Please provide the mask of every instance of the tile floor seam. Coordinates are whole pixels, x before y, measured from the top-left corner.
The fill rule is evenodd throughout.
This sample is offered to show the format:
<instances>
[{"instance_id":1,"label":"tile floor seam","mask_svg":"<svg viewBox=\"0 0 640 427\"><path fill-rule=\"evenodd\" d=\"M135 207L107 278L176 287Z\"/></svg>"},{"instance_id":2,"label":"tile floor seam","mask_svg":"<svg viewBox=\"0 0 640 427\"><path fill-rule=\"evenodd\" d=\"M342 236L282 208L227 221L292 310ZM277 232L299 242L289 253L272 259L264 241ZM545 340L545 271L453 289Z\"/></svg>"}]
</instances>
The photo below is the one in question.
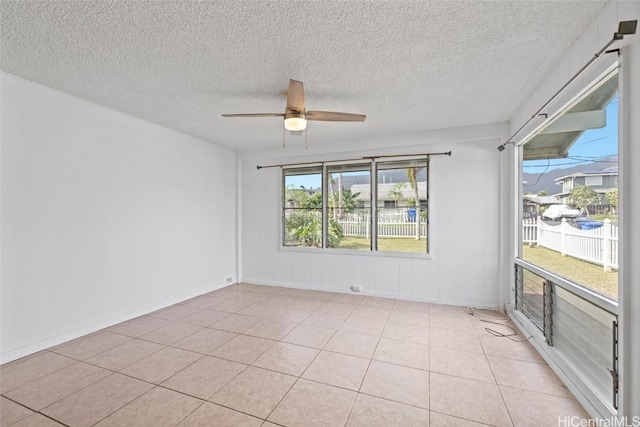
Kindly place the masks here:
<instances>
[{"instance_id":1,"label":"tile floor seam","mask_svg":"<svg viewBox=\"0 0 640 427\"><path fill-rule=\"evenodd\" d=\"M374 357L379 345L382 338L382 332L379 338L378 336L378 340L369 360L368 364L357 391L356 397L352 405L347 418L347 424L352 413L356 403L358 395L361 391L362 387L367 376L371 365L374 359L372 358ZM385 320L385 327L387 323L390 316L390 312ZM384 326L382 331L384 333ZM395 307L395 301L394 304Z\"/></svg>"},{"instance_id":2,"label":"tile floor seam","mask_svg":"<svg viewBox=\"0 0 640 427\"><path fill-rule=\"evenodd\" d=\"M570 396L564 395L560 395L548 393L542 391L524 388L516 386L510 385L501 384L497 383L496 386L501 387L512 388L517 390L535 393L555 398L573 399L577 400L573 394L569 391L570 392ZM564 387L564 382L563 385Z\"/></svg>"},{"instance_id":3,"label":"tile floor seam","mask_svg":"<svg viewBox=\"0 0 640 427\"><path fill-rule=\"evenodd\" d=\"M400 401L391 399L387 397L383 397L365 392L358 392L356 393L360 394L378 399L387 401L414 408L422 410L431 411L431 410L424 407L416 406L416 405Z\"/></svg>"},{"instance_id":4,"label":"tile floor seam","mask_svg":"<svg viewBox=\"0 0 640 427\"><path fill-rule=\"evenodd\" d=\"M199 327L202 329L195 331L192 333L183 337L182 337L175 341L171 343L167 344L154 341L146 340L145 341L167 346L171 346L176 343L192 336L199 332L206 327L202 327L198 326ZM181 323L187 325L193 326L197 326L197 325L192 325L188 323L185 323L177 321L171 321L174 323ZM151 333L150 331L149 334Z\"/></svg>"},{"instance_id":5,"label":"tile floor seam","mask_svg":"<svg viewBox=\"0 0 640 427\"><path fill-rule=\"evenodd\" d=\"M510 388L521 391L538 394L544 396L550 397L556 399L563 399L568 400L577 401L577 398L572 394L569 396L561 396L543 392L537 390L527 389L520 387L509 385L499 384L495 384L500 388Z\"/></svg>"},{"instance_id":6,"label":"tile floor seam","mask_svg":"<svg viewBox=\"0 0 640 427\"><path fill-rule=\"evenodd\" d=\"M255 415L250 414L241 410L235 409L226 405L214 402L207 400L205 400L201 406L208 403L212 405L216 405L230 410L236 412L258 419L263 421L263 423L268 420L265 418L259 417ZM186 395L189 396L191 395Z\"/></svg>"},{"instance_id":7,"label":"tile floor seam","mask_svg":"<svg viewBox=\"0 0 640 427\"><path fill-rule=\"evenodd\" d=\"M432 412L449 417L455 418L467 421L485 426L494 427L496 426L492 424L487 424L487 423L476 420L474 420L463 417L457 415L453 415L445 413L439 411L435 411L429 410L430 414Z\"/></svg>"},{"instance_id":8,"label":"tile floor seam","mask_svg":"<svg viewBox=\"0 0 640 427\"><path fill-rule=\"evenodd\" d=\"M1 394L0 396L16 404L33 412L34 412L38 413L39 411L28 406L5 395L6 394Z\"/></svg>"},{"instance_id":9,"label":"tile floor seam","mask_svg":"<svg viewBox=\"0 0 640 427\"><path fill-rule=\"evenodd\" d=\"M382 334L381 334L376 343L376 345L370 358L369 359L369 363L366 370L364 375L360 383L360 385L357 391L359 393L362 388L362 386L370 368L372 362L373 362L375 354L382 338ZM385 327L390 316L389 312L385 321ZM395 303L394 301L394 305L395 307ZM383 327L383 331L384 333L384 329Z\"/></svg>"},{"instance_id":10,"label":"tile floor seam","mask_svg":"<svg viewBox=\"0 0 640 427\"><path fill-rule=\"evenodd\" d=\"M155 386L143 393L132 400L126 403L104 417L91 424L91 426L94 426L98 424L107 418L116 413L122 409L136 401L158 387L157 385L153 385Z\"/></svg>"},{"instance_id":11,"label":"tile floor seam","mask_svg":"<svg viewBox=\"0 0 640 427\"><path fill-rule=\"evenodd\" d=\"M172 344L167 344L155 342L156 341L151 341L142 337L130 337L126 335L116 332L112 332L120 335L131 338L130 340L122 344L124 344L134 340L138 340L143 341L149 343L160 345L166 347L170 346ZM117 346L110 349L106 350L105 351L105 352L111 350L114 348L119 347ZM91 358L96 356L98 355L96 355L88 357ZM100 354L104 353L104 352L100 353Z\"/></svg>"},{"instance_id":12,"label":"tile floor seam","mask_svg":"<svg viewBox=\"0 0 640 427\"><path fill-rule=\"evenodd\" d=\"M104 367L91 362L85 361L76 360L76 361L81 363L85 363L92 366L107 370L113 373L116 373L124 375L121 371L137 363L141 360L145 358L149 357L156 353L157 353L168 347L168 346L160 344L158 344L163 346L163 347L153 352L148 354L137 360L123 367L122 367L120 371L109 368ZM144 341L150 343L152 343L148 341ZM154 343L152 344L156 344L158 343ZM131 377L134 378L136 377ZM140 378L135 378L138 379Z\"/></svg>"},{"instance_id":13,"label":"tile floor seam","mask_svg":"<svg viewBox=\"0 0 640 427\"><path fill-rule=\"evenodd\" d=\"M100 368L110 372L106 377L100 378L93 382L77 390L70 394L66 395L42 408L39 410L28 408L33 411L40 413L40 411L45 409L73 395L84 390L89 387L111 376L116 372L104 368ZM15 402L16 403L20 403L12 399L11 399L5 395L1 395L4 397ZM50 375L45 376L35 381L45 378ZM22 404L20 405L27 407L26 405ZM19 387L13 390L17 390ZM53 373L49 375L56 374ZM42 414L46 416L48 415ZM50 418L52 417L47 416ZM83 362L78 362L81 363ZM69 365L72 366L74 365Z\"/></svg>"},{"instance_id":14,"label":"tile floor seam","mask_svg":"<svg viewBox=\"0 0 640 427\"><path fill-rule=\"evenodd\" d=\"M118 372L112 371L114 375L115 374L121 375L132 379L146 383L153 386L153 387L157 387L161 386L161 384L157 384L144 379L139 378L122 372ZM169 389L169 388L163 386L163 388L165 388ZM176 390L171 389L169 390L176 391L178 390ZM163 382L165 381L167 380L163 380Z\"/></svg>"},{"instance_id":15,"label":"tile floor seam","mask_svg":"<svg viewBox=\"0 0 640 427\"><path fill-rule=\"evenodd\" d=\"M22 407L27 409L33 413L13 423L8 426L9 427L27 419L28 418L36 414L40 415L49 419L66 427L70 427L70 426L38 410L33 409L4 395L0 395L10 401ZM47 408L42 408L45 409Z\"/></svg>"},{"instance_id":16,"label":"tile floor seam","mask_svg":"<svg viewBox=\"0 0 640 427\"><path fill-rule=\"evenodd\" d=\"M177 423L176 423L174 427L176 427L182 423L183 422L196 411L206 403L206 401L201 401L201 403L196 407L181 420Z\"/></svg>"},{"instance_id":17,"label":"tile floor seam","mask_svg":"<svg viewBox=\"0 0 640 427\"><path fill-rule=\"evenodd\" d=\"M207 402L208 402L212 403L206 399L190 394L184 391L177 390L169 387L165 385L160 384L155 386L154 388L160 388L186 396L192 398L202 401L203 404ZM145 394L148 393L147 391Z\"/></svg>"},{"instance_id":18,"label":"tile floor seam","mask_svg":"<svg viewBox=\"0 0 640 427\"><path fill-rule=\"evenodd\" d=\"M9 390L7 390L3 393L8 393L8 392L13 391L26 385L31 384L47 376L58 372L72 365L68 365L68 366L61 367L61 368L51 372L52 373L37 378L22 385L16 387ZM72 360L77 363L78 362L82 362L82 361L66 356L61 355L57 353L53 352L49 350L45 350L49 353L55 354L56 356L60 356L68 358ZM1 395L6 397L5 394ZM1 378L1 374L0 372L0 376ZM27 361L26 359L25 362Z\"/></svg>"},{"instance_id":19,"label":"tile floor seam","mask_svg":"<svg viewBox=\"0 0 640 427\"><path fill-rule=\"evenodd\" d=\"M188 368L207 356L204 355L203 356L174 374L164 380L159 384L155 384L156 386L160 386L168 381ZM230 379L226 382L225 382L223 386L206 399L203 400L208 401L208 399L212 397L218 391L225 386L234 378L245 370L250 365L246 364L242 365L246 365L237 373ZM164 388L177 392L187 395L189 394L171 388L167 386L161 386ZM214 356L208 356L208 357L217 358ZM242 363L231 361L238 364ZM201 397L197 399L202 399ZM225 359L220 359L223 360ZM196 396L191 396L194 397Z\"/></svg>"},{"instance_id":20,"label":"tile floor seam","mask_svg":"<svg viewBox=\"0 0 640 427\"><path fill-rule=\"evenodd\" d=\"M332 387L351 392L358 393L360 393L356 390L337 385L323 382L319 380L303 377L301 375L300 379L318 384Z\"/></svg>"},{"instance_id":21,"label":"tile floor seam","mask_svg":"<svg viewBox=\"0 0 640 427\"><path fill-rule=\"evenodd\" d=\"M295 385L301 377L296 377L294 383L288 388L286 393L282 396L274 406L272 410L264 418L244 412L240 410L233 408L227 406L216 402L208 401L211 403L225 407L234 411L240 412L253 417L263 420L263 423L267 421L277 424L273 422L268 420L269 416L273 413L278 406L287 395L290 391ZM281 372L275 371L264 368L254 366L254 368L263 369L280 374L291 376L295 377L296 376L288 374L284 374ZM221 388L219 391L223 389Z\"/></svg>"},{"instance_id":22,"label":"tile floor seam","mask_svg":"<svg viewBox=\"0 0 640 427\"><path fill-rule=\"evenodd\" d=\"M421 368L415 366L405 365L399 363L382 360L372 358L371 361L374 361L388 364L401 367L419 370L425 372L433 372L427 369ZM452 375L450 376L454 376L456 375ZM465 377L460 377L463 378Z\"/></svg>"},{"instance_id":23,"label":"tile floor seam","mask_svg":"<svg viewBox=\"0 0 640 427\"><path fill-rule=\"evenodd\" d=\"M322 351L319 351L299 376L297 376L296 380L278 402L265 418L264 420L267 421L269 418L278 407L280 404L286 397L299 381L307 370L316 359L320 353ZM266 368L261 368L264 369Z\"/></svg>"},{"instance_id":24,"label":"tile floor seam","mask_svg":"<svg viewBox=\"0 0 640 427\"><path fill-rule=\"evenodd\" d=\"M254 366L253 363L257 361L261 356L269 350L276 344L280 341L276 341L272 340L270 341L274 341L273 343L252 361L249 363L240 362L236 360L226 358L218 355L208 354L209 356L218 358L224 360L233 362L237 363L241 363L245 364L249 366ZM252 338L257 338L250 336L246 336ZM227 343L231 341L231 340L227 342ZM215 352L217 349L213 351ZM261 369L265 369L267 368L263 368Z\"/></svg>"},{"instance_id":25,"label":"tile floor seam","mask_svg":"<svg viewBox=\"0 0 640 427\"><path fill-rule=\"evenodd\" d=\"M151 389L143 393L139 396L121 406L110 413L105 417L90 425L95 425L100 422L104 419L123 408L147 393L148 392L154 389L154 386ZM63 422L48 415L39 411L36 411L44 416L57 422L67 427L71 427ZM82 390L80 390L70 395L65 397L65 399L74 395ZM43 410L48 408L55 404L55 403L49 405L45 408ZM100 380L101 381L109 377L108 376ZM133 378L135 379L140 381L138 378ZM112 373L111 375L118 373ZM64 399L61 399L59 402ZM94 383L95 384L98 382Z\"/></svg>"},{"instance_id":26,"label":"tile floor seam","mask_svg":"<svg viewBox=\"0 0 640 427\"><path fill-rule=\"evenodd\" d=\"M232 338L219 345L209 352L205 353L196 350L183 348L184 347L178 347L174 345L181 341L182 341L182 339L172 344L166 345L166 347L170 347L174 349L188 351L206 356L211 356L211 352L213 352L224 345L225 344L235 338L235 337ZM225 332L227 331L223 331L221 332ZM189 337L185 337L185 339L187 338Z\"/></svg>"},{"instance_id":27,"label":"tile floor seam","mask_svg":"<svg viewBox=\"0 0 640 427\"><path fill-rule=\"evenodd\" d=\"M109 329L112 328L123 323L140 318L141 317L146 317L157 320L159 318L152 317L145 315L143 315L138 317L130 319L126 321L115 324L105 328L102 330L108 331L112 333L124 336L129 337L133 339L141 339L139 338L141 337L128 335L121 332L116 332ZM145 332L145 334L157 331L158 330L164 326L160 326L152 330ZM165 319L161 319L159 320L163 320Z\"/></svg>"},{"instance_id":28,"label":"tile floor seam","mask_svg":"<svg viewBox=\"0 0 640 427\"><path fill-rule=\"evenodd\" d=\"M495 374L494 368L491 363L490 363L486 354L485 353L485 358L487 358L487 360L489 367L490 368L495 381L496 381L496 386L500 395L502 402L509 417L510 423L511 421L512 426L517 426L515 425L514 420L510 410L506 403L506 401L503 394ZM483 350L484 352L484 347Z\"/></svg>"},{"instance_id":29,"label":"tile floor seam","mask_svg":"<svg viewBox=\"0 0 640 427\"><path fill-rule=\"evenodd\" d=\"M72 427L67 424L48 415L37 411L36 413L53 421L62 425L66 427Z\"/></svg>"},{"instance_id":30,"label":"tile floor seam","mask_svg":"<svg viewBox=\"0 0 640 427\"><path fill-rule=\"evenodd\" d=\"M484 383L486 384L500 386L498 385L501 385L496 382L493 383L485 380L483 380L472 378L462 376L450 373L429 370L428 372L432 373L436 373L436 374L449 376L455 378L472 381ZM420 369L418 368L412 368L415 369ZM383 363L387 363L389 362L385 362Z\"/></svg>"},{"instance_id":31,"label":"tile floor seam","mask_svg":"<svg viewBox=\"0 0 640 427\"><path fill-rule=\"evenodd\" d=\"M280 398L278 402L264 419L264 421L268 421L270 419L269 418L282 402L301 378L302 377L297 377L293 384L291 386L284 395Z\"/></svg>"},{"instance_id":32,"label":"tile floor seam","mask_svg":"<svg viewBox=\"0 0 640 427\"><path fill-rule=\"evenodd\" d=\"M200 404L195 408L181 420L173 427L177 427L179 425L196 411L201 407L207 403L212 403L208 401L201 399L197 397L188 395L188 394L173 390L158 385L157 387L173 391L186 396L191 397L200 401Z\"/></svg>"}]
</instances>

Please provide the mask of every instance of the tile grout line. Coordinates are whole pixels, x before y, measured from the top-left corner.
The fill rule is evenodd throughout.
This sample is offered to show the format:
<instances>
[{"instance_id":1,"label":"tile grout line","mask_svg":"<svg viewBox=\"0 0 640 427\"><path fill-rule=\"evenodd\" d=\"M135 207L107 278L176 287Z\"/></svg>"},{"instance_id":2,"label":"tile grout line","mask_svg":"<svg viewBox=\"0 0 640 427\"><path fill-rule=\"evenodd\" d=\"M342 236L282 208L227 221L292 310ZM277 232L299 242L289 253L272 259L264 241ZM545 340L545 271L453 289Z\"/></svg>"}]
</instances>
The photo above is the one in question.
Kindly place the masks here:
<instances>
[{"instance_id":1,"label":"tile grout line","mask_svg":"<svg viewBox=\"0 0 640 427\"><path fill-rule=\"evenodd\" d=\"M388 321L392 311L395 306L395 300L394 305L387 315L382 331L379 337L375 347L368 364L357 391L356 398L355 398L348 415L347 420L345 424L348 423L354 408L357 402L358 396L361 392L361 390L369 370L372 363L374 359L375 354L377 350Z\"/></svg>"},{"instance_id":2,"label":"tile grout line","mask_svg":"<svg viewBox=\"0 0 640 427\"><path fill-rule=\"evenodd\" d=\"M15 424L28 418L34 415L34 414L38 414L43 416L54 421L63 425L66 427L70 427L68 425L60 421L55 419L47 414L43 413L39 410L33 409L28 406L6 396L7 395L2 395L2 397L20 406L29 410L34 413L32 413L13 424ZM45 409L47 408L42 408Z\"/></svg>"},{"instance_id":3,"label":"tile grout line","mask_svg":"<svg viewBox=\"0 0 640 427\"><path fill-rule=\"evenodd\" d=\"M321 352L323 350L320 350L314 357L313 359L301 373L296 379L279 401L278 401L274 407L264 419L266 422L269 418L278 407L280 404L286 397L295 386L302 377L306 371L316 359ZM279 339L278 343L282 342Z\"/></svg>"},{"instance_id":4,"label":"tile grout line","mask_svg":"<svg viewBox=\"0 0 640 427\"><path fill-rule=\"evenodd\" d=\"M511 412L508 407L504 398L504 396L497 380L494 369L492 365L489 361L489 359L482 344L482 342L480 339L480 343L483 350L483 352L495 381L496 382L496 386L500 395L501 399L510 421L513 427L515 424Z\"/></svg>"},{"instance_id":5,"label":"tile grout line","mask_svg":"<svg viewBox=\"0 0 640 427\"><path fill-rule=\"evenodd\" d=\"M320 349L311 362L307 366L299 376L298 376L296 380L291 386L287 392L278 402L270 412L265 419L266 422L269 418L299 381L308 369L322 352L326 346L326 343L322 350ZM356 397L353 402L350 409L349 413L345 422L345 424L347 423L352 410L357 398L357 391L356 393ZM329 386L328 384L320 383L321 384ZM317 309L316 310L311 313L316 313ZM333 334L337 333L337 329ZM281 340L277 342L282 342ZM307 381L312 381L311 379ZM358 303L356 306L360 304Z\"/></svg>"}]
</instances>

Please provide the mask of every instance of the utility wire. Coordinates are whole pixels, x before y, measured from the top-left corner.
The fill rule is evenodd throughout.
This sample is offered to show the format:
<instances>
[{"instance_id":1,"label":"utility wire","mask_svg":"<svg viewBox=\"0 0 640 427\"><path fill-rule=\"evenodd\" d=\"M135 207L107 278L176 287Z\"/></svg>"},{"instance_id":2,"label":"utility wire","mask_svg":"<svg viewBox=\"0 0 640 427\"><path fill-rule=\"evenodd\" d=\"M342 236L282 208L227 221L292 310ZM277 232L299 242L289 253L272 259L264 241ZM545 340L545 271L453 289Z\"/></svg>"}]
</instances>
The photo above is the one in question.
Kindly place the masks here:
<instances>
[{"instance_id":1,"label":"utility wire","mask_svg":"<svg viewBox=\"0 0 640 427\"><path fill-rule=\"evenodd\" d=\"M471 307L465 308L465 312L470 315L476 317L482 322L498 325L507 329L508 333L501 332L486 326L485 331L492 335L499 337L507 338L515 342L525 342L532 338L530 335L527 339L522 339L522 340L511 338L518 335L518 331L514 328L506 324L509 320L508 316L503 312L499 310L487 309L482 309Z\"/></svg>"},{"instance_id":2,"label":"utility wire","mask_svg":"<svg viewBox=\"0 0 640 427\"><path fill-rule=\"evenodd\" d=\"M550 155L548 155L547 160L547 164L545 170L539 175L534 184L523 184L523 186L536 186L540 180L543 175L549 170L550 164Z\"/></svg>"}]
</instances>

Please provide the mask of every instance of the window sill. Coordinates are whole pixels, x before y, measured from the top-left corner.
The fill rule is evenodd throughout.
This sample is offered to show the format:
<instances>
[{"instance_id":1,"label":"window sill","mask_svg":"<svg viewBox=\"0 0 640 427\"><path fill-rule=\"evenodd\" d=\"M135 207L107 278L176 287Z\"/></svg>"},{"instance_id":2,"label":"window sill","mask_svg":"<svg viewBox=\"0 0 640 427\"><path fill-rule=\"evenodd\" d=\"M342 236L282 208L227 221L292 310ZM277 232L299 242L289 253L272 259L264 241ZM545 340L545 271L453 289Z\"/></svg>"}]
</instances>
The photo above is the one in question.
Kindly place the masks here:
<instances>
[{"instance_id":1,"label":"window sill","mask_svg":"<svg viewBox=\"0 0 640 427\"><path fill-rule=\"evenodd\" d=\"M335 254L354 256L380 257L387 258L399 258L422 259L430 260L433 259L433 255L429 253L418 253L398 252L376 251L353 250L347 249L321 248L286 246L281 245L279 249L284 252L306 253L319 254L324 254L337 255Z\"/></svg>"}]
</instances>

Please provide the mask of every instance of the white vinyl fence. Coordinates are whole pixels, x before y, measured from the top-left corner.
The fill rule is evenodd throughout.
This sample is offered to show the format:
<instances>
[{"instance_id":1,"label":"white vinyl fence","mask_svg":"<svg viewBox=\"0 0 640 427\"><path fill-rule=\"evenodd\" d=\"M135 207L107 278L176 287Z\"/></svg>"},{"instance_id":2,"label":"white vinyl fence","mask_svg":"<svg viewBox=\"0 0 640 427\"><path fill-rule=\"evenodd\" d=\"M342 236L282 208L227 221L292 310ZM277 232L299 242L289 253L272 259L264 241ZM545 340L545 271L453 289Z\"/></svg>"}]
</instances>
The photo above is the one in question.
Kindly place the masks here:
<instances>
[{"instance_id":1,"label":"white vinyl fence","mask_svg":"<svg viewBox=\"0 0 640 427\"><path fill-rule=\"evenodd\" d=\"M562 219L561 224L551 225L539 219L524 219L523 224L523 230L522 235L523 243L536 244L560 252L563 256L568 255L592 263L603 266L604 270L618 269L618 226L612 224L609 219L605 219L602 226L594 229L582 230L570 224L566 219Z\"/></svg>"},{"instance_id":2,"label":"white vinyl fence","mask_svg":"<svg viewBox=\"0 0 640 427\"><path fill-rule=\"evenodd\" d=\"M416 233L416 218L411 219L404 208L396 210L388 210L392 212L382 212L378 213L378 237L389 237L408 238L415 237ZM342 219L337 222L341 225L344 236L355 236L370 237L370 217L369 213L360 212L356 214L348 214ZM427 225L425 221L418 218L421 237L425 238L427 233Z\"/></svg>"}]
</instances>

